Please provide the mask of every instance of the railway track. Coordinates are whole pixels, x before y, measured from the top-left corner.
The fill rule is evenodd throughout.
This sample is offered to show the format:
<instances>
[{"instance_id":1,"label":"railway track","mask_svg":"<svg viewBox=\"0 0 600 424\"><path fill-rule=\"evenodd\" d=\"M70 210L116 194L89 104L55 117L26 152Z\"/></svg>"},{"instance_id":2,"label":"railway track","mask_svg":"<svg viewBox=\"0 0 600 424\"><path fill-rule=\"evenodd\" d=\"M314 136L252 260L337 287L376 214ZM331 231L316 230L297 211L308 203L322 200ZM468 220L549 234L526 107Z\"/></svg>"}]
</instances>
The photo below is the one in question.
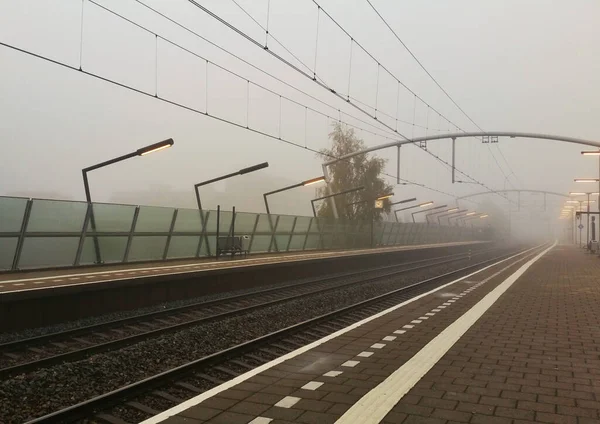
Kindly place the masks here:
<instances>
[{"instance_id":1,"label":"railway track","mask_svg":"<svg viewBox=\"0 0 600 424\"><path fill-rule=\"evenodd\" d=\"M64 331L12 342L0 344L0 378L27 372L39 368L68 361L73 361L99 353L127 346L152 337L244 313L277 304L342 288L418 271L463 260L485 254L498 249L489 249L472 254L468 252L397 264L324 278L319 278L282 287L277 287L179 307Z\"/></svg>"},{"instance_id":2,"label":"railway track","mask_svg":"<svg viewBox=\"0 0 600 424\"><path fill-rule=\"evenodd\" d=\"M212 387L246 372L269 361L387 308L439 286L458 276L464 275L495 262L513 256L515 251L478 262L389 292L336 310L236 345L110 392L30 421L31 423L50 422L74 422L82 420L86 422L107 422L111 423L136 422L168 408ZM538 248L521 251L515 255L515 259L508 262L511 266L537 252Z\"/></svg>"}]
</instances>

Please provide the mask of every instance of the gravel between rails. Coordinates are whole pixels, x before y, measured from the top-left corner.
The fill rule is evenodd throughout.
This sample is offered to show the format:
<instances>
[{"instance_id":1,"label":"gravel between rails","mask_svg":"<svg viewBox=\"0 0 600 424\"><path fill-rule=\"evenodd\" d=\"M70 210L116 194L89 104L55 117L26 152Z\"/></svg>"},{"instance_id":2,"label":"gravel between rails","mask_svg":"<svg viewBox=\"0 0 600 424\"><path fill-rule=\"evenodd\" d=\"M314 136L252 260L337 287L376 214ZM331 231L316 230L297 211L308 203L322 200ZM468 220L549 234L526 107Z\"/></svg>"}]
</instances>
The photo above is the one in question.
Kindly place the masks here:
<instances>
[{"instance_id":1,"label":"gravel between rails","mask_svg":"<svg viewBox=\"0 0 600 424\"><path fill-rule=\"evenodd\" d=\"M114 320L128 318L153 312L166 310L197 303L221 299L237 295L248 294L272 288L281 288L289 286L299 285L312 280L316 277L308 277L306 278L287 281L239 290L222 292L209 295L174 301L161 303L148 307L136 309L129 311L123 311L57 324L51 326L28 329L15 332L0 334L0 344L47 334L98 324L109 322ZM339 276L347 273L342 271L337 273L328 274L322 277L327 278Z\"/></svg>"},{"instance_id":2,"label":"gravel between rails","mask_svg":"<svg viewBox=\"0 0 600 424\"><path fill-rule=\"evenodd\" d=\"M64 364L14 377L0 383L0 422L7 423L23 422L82 401L209 354L307 319L409 284L466 266L472 262L465 260L454 263L437 266L414 274L385 279L380 282L363 284L307 298L300 299L258 310L251 313L167 334L112 352L96 355L78 362ZM499 256L500 251L479 257L478 261Z\"/></svg>"}]
</instances>

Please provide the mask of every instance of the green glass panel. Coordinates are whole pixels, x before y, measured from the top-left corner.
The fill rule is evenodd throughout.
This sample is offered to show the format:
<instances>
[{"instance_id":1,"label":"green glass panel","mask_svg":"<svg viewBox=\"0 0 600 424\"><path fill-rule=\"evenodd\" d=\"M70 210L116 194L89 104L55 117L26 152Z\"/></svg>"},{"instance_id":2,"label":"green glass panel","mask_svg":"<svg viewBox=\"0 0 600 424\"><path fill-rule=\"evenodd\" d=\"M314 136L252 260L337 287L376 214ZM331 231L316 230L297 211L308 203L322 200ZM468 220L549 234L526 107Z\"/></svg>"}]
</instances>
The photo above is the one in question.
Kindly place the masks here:
<instances>
[{"instance_id":1,"label":"green glass panel","mask_svg":"<svg viewBox=\"0 0 600 424\"><path fill-rule=\"evenodd\" d=\"M81 202L77 202L33 199L31 213L27 228L27 232L81 232L87 208L87 203Z\"/></svg>"},{"instance_id":2,"label":"green glass panel","mask_svg":"<svg viewBox=\"0 0 600 424\"><path fill-rule=\"evenodd\" d=\"M235 231L236 235L251 235L252 231L253 231L256 220L257 214L251 213L236 213L235 227Z\"/></svg>"},{"instance_id":3,"label":"green glass panel","mask_svg":"<svg viewBox=\"0 0 600 424\"><path fill-rule=\"evenodd\" d=\"M185 232L200 233L202 230L202 221L200 213L198 210L190 209L179 209L178 212L174 228L174 232ZM206 216L206 212L202 212L203 215Z\"/></svg>"},{"instance_id":4,"label":"green glass panel","mask_svg":"<svg viewBox=\"0 0 600 424\"><path fill-rule=\"evenodd\" d=\"M21 228L22 223L27 202L27 199L7 197L0 197L0 232L19 232Z\"/></svg>"},{"instance_id":5,"label":"green glass panel","mask_svg":"<svg viewBox=\"0 0 600 424\"><path fill-rule=\"evenodd\" d=\"M134 236L132 241L128 258L128 262L151 260L157 260L162 259L167 238L166 236Z\"/></svg>"},{"instance_id":6,"label":"green glass panel","mask_svg":"<svg viewBox=\"0 0 600 424\"><path fill-rule=\"evenodd\" d=\"M5 270L11 269L13 260L17 245L18 241L18 237L11 237L9 238L0 238L0 269Z\"/></svg>"},{"instance_id":7,"label":"green glass panel","mask_svg":"<svg viewBox=\"0 0 600 424\"><path fill-rule=\"evenodd\" d=\"M290 251L295 250L302 250L304 245L304 243L306 236L304 235L293 235L292 238L290 245Z\"/></svg>"},{"instance_id":8,"label":"green glass panel","mask_svg":"<svg viewBox=\"0 0 600 424\"><path fill-rule=\"evenodd\" d=\"M96 231L101 232L129 232L131 228L133 218L135 210L135 206L127 205L99 204L93 204L93 215ZM90 220L87 227L87 231L93 231L92 221Z\"/></svg>"},{"instance_id":9,"label":"green glass panel","mask_svg":"<svg viewBox=\"0 0 600 424\"><path fill-rule=\"evenodd\" d=\"M73 265L79 241L79 237L26 237L24 242L20 260L18 267L21 269L47 267L68 266Z\"/></svg>"},{"instance_id":10,"label":"green glass panel","mask_svg":"<svg viewBox=\"0 0 600 424\"><path fill-rule=\"evenodd\" d=\"M317 235L309 235L307 239L306 248L306 250L315 249L320 248L319 241L319 236Z\"/></svg>"},{"instance_id":11,"label":"green glass panel","mask_svg":"<svg viewBox=\"0 0 600 424\"><path fill-rule=\"evenodd\" d=\"M221 211L220 214L220 218L219 227L220 235L224 236L228 235L231 229L232 220L233 216L233 213L229 211Z\"/></svg>"},{"instance_id":12,"label":"green glass panel","mask_svg":"<svg viewBox=\"0 0 600 424\"><path fill-rule=\"evenodd\" d=\"M97 236L101 261L104 263L119 263L123 261L124 256L127 243L128 237L124 236ZM93 264L96 263L96 259L94 243L94 236L87 236L85 239L80 262L81 265Z\"/></svg>"},{"instance_id":13,"label":"green glass panel","mask_svg":"<svg viewBox=\"0 0 600 424\"><path fill-rule=\"evenodd\" d=\"M275 238L279 252L283 252L287 251L287 246L290 239L290 235L278 235L280 236L275 236ZM271 250L275 251L275 245L273 245Z\"/></svg>"},{"instance_id":14,"label":"green glass panel","mask_svg":"<svg viewBox=\"0 0 600 424\"><path fill-rule=\"evenodd\" d=\"M290 233L292 230L293 225L295 217L294 216L284 215L280 215L276 230L277 233Z\"/></svg>"},{"instance_id":15,"label":"green glass panel","mask_svg":"<svg viewBox=\"0 0 600 424\"><path fill-rule=\"evenodd\" d=\"M193 257L195 256L198 245L200 239L199 236L172 236L170 243L167 258L178 258Z\"/></svg>"},{"instance_id":16,"label":"green glass panel","mask_svg":"<svg viewBox=\"0 0 600 424\"><path fill-rule=\"evenodd\" d=\"M173 215L174 210L173 208L169 208L146 206L140 206L139 214L137 220L135 228L135 232L163 232L167 233L169 231Z\"/></svg>"},{"instance_id":17,"label":"green glass panel","mask_svg":"<svg viewBox=\"0 0 600 424\"><path fill-rule=\"evenodd\" d=\"M268 251L271 240L271 236L263 235L253 236L251 251L252 253L261 252L266 252Z\"/></svg>"},{"instance_id":18,"label":"green glass panel","mask_svg":"<svg viewBox=\"0 0 600 424\"><path fill-rule=\"evenodd\" d=\"M312 218L308 217L298 217L295 228L294 229L294 233L305 233L307 232L311 222Z\"/></svg>"},{"instance_id":19,"label":"green glass panel","mask_svg":"<svg viewBox=\"0 0 600 424\"><path fill-rule=\"evenodd\" d=\"M207 215L206 224L206 231L212 233L216 233L217 211L210 210L212 211L210 211L206 211Z\"/></svg>"}]
</instances>

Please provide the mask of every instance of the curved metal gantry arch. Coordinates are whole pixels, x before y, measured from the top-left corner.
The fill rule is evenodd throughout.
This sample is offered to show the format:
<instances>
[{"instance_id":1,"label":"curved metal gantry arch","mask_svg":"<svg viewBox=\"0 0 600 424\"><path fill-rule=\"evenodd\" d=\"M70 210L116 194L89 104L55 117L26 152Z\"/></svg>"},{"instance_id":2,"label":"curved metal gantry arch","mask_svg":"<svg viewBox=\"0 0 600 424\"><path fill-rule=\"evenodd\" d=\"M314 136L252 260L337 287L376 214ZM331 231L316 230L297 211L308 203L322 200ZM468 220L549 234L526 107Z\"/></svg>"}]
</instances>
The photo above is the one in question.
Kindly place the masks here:
<instances>
[{"instance_id":1,"label":"curved metal gantry arch","mask_svg":"<svg viewBox=\"0 0 600 424\"><path fill-rule=\"evenodd\" d=\"M322 164L323 172L326 182L329 182L329 178L328 167L335 163L363 154L392 147L397 147L398 160L397 161L397 183L400 184L400 153L402 145L437 140L448 139L452 139L452 182L455 183L455 143L457 139L472 137L498 137L525 138L556 141L596 147L600 149L600 142L577 138L537 133L494 131L490 132L471 132L440 134L397 141L367 148L360 151L355 152L327 161ZM335 203L332 202L333 211L335 216L337 216L337 211L335 207ZM494 193L502 190L488 191L485 193Z\"/></svg>"},{"instance_id":2,"label":"curved metal gantry arch","mask_svg":"<svg viewBox=\"0 0 600 424\"><path fill-rule=\"evenodd\" d=\"M521 206L521 199L520 195L522 192L531 193L539 193L544 194L544 210L546 210L546 195L552 195L561 197L570 198L570 196L563 193L554 192L550 191L539 190L519 189L502 189L504 190L484 191L473 193L463 196L457 197L456 200L457 205L460 200L462 200L481 195L491 194L498 193L502 193L517 192L519 196L517 204L519 211Z\"/></svg>"}]
</instances>

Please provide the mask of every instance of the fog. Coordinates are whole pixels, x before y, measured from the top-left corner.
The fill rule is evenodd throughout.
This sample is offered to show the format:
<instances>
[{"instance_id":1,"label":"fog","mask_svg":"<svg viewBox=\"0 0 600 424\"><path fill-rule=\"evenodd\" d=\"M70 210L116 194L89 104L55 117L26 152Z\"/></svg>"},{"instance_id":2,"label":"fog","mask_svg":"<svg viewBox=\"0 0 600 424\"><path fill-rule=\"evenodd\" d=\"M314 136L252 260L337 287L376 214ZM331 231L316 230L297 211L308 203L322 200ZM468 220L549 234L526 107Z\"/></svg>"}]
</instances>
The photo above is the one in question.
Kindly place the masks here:
<instances>
[{"instance_id":1,"label":"fog","mask_svg":"<svg viewBox=\"0 0 600 424\"><path fill-rule=\"evenodd\" d=\"M204 1L200 3L263 44L267 39L269 49L345 95L370 113L379 113L377 122L184 0L52 0L32 2L0 0L0 41L149 93L145 95L0 45L0 146L0 194L84 200L80 169L170 137L176 141L173 148L154 154L135 158L89 173L93 201L194 208L193 184L268 160L270 168L202 188L204 206L263 213L262 193L322 175L321 161L313 151L329 146L328 134L335 118L355 126L357 134L369 147L400 139L381 124L386 123L408 138L451 131L455 128L431 109L435 109L465 131L477 131L477 127L444 95L363 0L324 0L318 3L374 57L429 105L417 102L359 48L351 42L310 0L271 0L268 18L269 36L232 1ZM482 2L474 0L402 2L377 0L373 3L419 60L477 125L487 131L514 131L543 133L598 140L600 61L598 53L600 3L588 1L552 2L539 0ZM573 183L575 177L598 177L598 159L579 155L584 146L542 140L501 138L498 144L483 144L477 139L458 139L456 168L493 189L539 190L565 194L571 191L597 191L597 185ZM396 185L394 201L412 197L441 204L456 204L454 198L488 190L478 184L452 183L450 169L432 156L451 162L450 141L429 142L428 153L414 146L402 147L401 178L420 184ZM466 208L491 213L490 224L505 229L510 216L512 233L528 239L561 236L565 222L557 220L565 198L522 193L520 204L516 193L511 193L509 203L493 193L461 201ZM314 186L272 196L272 213L309 215ZM184 26L307 94L269 77L144 7L145 3ZM267 26L267 0L237 0L261 26ZM396 175L395 148L375 153L388 160L386 173ZM99 4L158 34L160 39L101 8ZM165 40L184 46L187 52Z\"/></svg>"}]
</instances>

